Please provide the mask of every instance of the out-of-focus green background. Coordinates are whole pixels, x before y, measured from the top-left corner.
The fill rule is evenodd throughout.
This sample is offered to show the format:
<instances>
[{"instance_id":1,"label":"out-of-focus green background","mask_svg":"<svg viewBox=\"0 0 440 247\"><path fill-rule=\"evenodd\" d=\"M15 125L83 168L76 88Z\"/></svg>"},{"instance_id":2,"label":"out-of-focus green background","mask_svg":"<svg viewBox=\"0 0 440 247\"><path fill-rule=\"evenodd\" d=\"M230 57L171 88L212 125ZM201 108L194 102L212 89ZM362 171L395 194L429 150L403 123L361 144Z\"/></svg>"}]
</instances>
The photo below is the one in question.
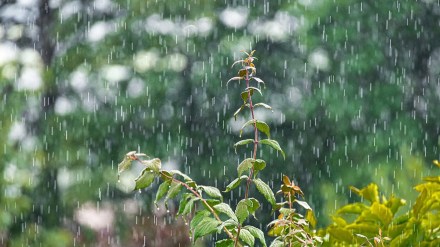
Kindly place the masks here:
<instances>
[{"instance_id":1,"label":"out-of-focus green background","mask_svg":"<svg viewBox=\"0 0 440 247\"><path fill-rule=\"evenodd\" d=\"M161 159L165 167L181 169L201 184L223 187L235 176L238 162L251 153L242 148L235 153L232 144L239 140L238 131L247 118L241 116L235 122L232 115L241 102L239 94L244 84L232 83L226 88L226 81L237 73L231 66L233 61L240 58L242 50L256 49L258 76L267 83L262 95L253 99L271 104L275 112L257 112L257 117L271 124L273 138L279 141L287 155L286 160L267 148L260 152L270 167L260 175L276 189L282 173L294 178L304 191L318 218L320 226L325 226L336 207L357 199L348 192L348 185L363 186L375 181L386 195L394 194L407 199L408 207L415 201L413 186L432 171L431 161L438 157L440 124L440 6L437 0L363 0L235 0L0 0L0 246L188 246L187 226L180 220L174 223L172 213L152 205L153 189L130 192L139 169L135 168L117 180L117 164L128 151L137 150ZM238 193L224 195L233 205L239 197ZM259 221L263 231L270 216ZM264 205L264 211L269 214L269 205Z\"/></svg>"}]
</instances>

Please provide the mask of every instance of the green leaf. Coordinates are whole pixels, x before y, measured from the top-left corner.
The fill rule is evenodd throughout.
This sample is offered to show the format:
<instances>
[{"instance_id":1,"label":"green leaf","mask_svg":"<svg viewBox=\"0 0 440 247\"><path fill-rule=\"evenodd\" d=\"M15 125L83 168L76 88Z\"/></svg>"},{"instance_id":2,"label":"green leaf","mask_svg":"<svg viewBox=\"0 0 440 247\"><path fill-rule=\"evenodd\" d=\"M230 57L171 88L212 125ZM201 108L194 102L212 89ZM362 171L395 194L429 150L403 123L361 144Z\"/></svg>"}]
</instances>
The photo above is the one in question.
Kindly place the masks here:
<instances>
[{"instance_id":1,"label":"green leaf","mask_svg":"<svg viewBox=\"0 0 440 247\"><path fill-rule=\"evenodd\" d=\"M235 228L238 226L238 221L236 221L232 219L229 219L225 221L217 227L217 231L220 232L221 232L224 227L228 229Z\"/></svg>"},{"instance_id":2,"label":"green leaf","mask_svg":"<svg viewBox=\"0 0 440 247\"><path fill-rule=\"evenodd\" d=\"M276 239L271 243L270 247L284 247L284 243L281 241L277 239Z\"/></svg>"},{"instance_id":3,"label":"green leaf","mask_svg":"<svg viewBox=\"0 0 440 247\"><path fill-rule=\"evenodd\" d=\"M243 129L248 126L253 124L256 123L256 126L259 131L267 135L268 138L270 138L270 129L268 125L264 122L263 121L255 120L252 119L252 120L247 121L242 127L240 131L240 138L242 135Z\"/></svg>"},{"instance_id":4,"label":"green leaf","mask_svg":"<svg viewBox=\"0 0 440 247\"><path fill-rule=\"evenodd\" d=\"M118 165L118 174L120 174L124 171L128 169L129 169L130 166L132 161L129 157L125 156L123 160Z\"/></svg>"},{"instance_id":5,"label":"green leaf","mask_svg":"<svg viewBox=\"0 0 440 247\"><path fill-rule=\"evenodd\" d=\"M260 89L255 87L250 87L252 86L248 87L244 90L254 90L257 91L262 97L262 93Z\"/></svg>"},{"instance_id":6,"label":"green leaf","mask_svg":"<svg viewBox=\"0 0 440 247\"><path fill-rule=\"evenodd\" d=\"M192 178L191 178L187 175L178 170L172 170L168 171L173 175L176 174L184 178L185 181L192 181Z\"/></svg>"},{"instance_id":7,"label":"green leaf","mask_svg":"<svg viewBox=\"0 0 440 247\"><path fill-rule=\"evenodd\" d=\"M241 93L241 97L244 103L246 103L247 102L249 97L249 93L250 92L251 97L253 95L253 91L255 90L252 89L247 89ZM248 93L248 90L251 90L249 91Z\"/></svg>"},{"instance_id":8,"label":"green leaf","mask_svg":"<svg viewBox=\"0 0 440 247\"><path fill-rule=\"evenodd\" d=\"M314 227L315 229L317 222L317 220L312 210L307 210L305 219L309 222L313 229Z\"/></svg>"},{"instance_id":9,"label":"green leaf","mask_svg":"<svg viewBox=\"0 0 440 247\"><path fill-rule=\"evenodd\" d=\"M248 159L243 160L239 165L237 168L238 176L240 176L244 173L243 172L247 171L252 168L254 159L250 158L246 158Z\"/></svg>"},{"instance_id":10,"label":"green leaf","mask_svg":"<svg viewBox=\"0 0 440 247\"><path fill-rule=\"evenodd\" d=\"M350 189L354 192L358 194L358 195L371 202L371 203L375 202L379 202L379 193L377 184L371 183L369 185L365 187L360 190L352 186L350 186Z\"/></svg>"},{"instance_id":11,"label":"green leaf","mask_svg":"<svg viewBox=\"0 0 440 247\"><path fill-rule=\"evenodd\" d=\"M196 226L205 218L209 218L209 217L211 213L207 210L203 210L196 212L190 223L190 228L191 230L195 229Z\"/></svg>"},{"instance_id":12,"label":"green leaf","mask_svg":"<svg viewBox=\"0 0 440 247\"><path fill-rule=\"evenodd\" d=\"M192 199L196 197L191 193L185 193L182 197L179 203L179 207L178 209L177 216L180 215L184 215L183 213L186 207L190 201Z\"/></svg>"},{"instance_id":13,"label":"green leaf","mask_svg":"<svg viewBox=\"0 0 440 247\"><path fill-rule=\"evenodd\" d=\"M222 239L224 240L220 240L215 243L215 247L234 247L234 241L230 239Z\"/></svg>"},{"instance_id":14,"label":"green leaf","mask_svg":"<svg viewBox=\"0 0 440 247\"><path fill-rule=\"evenodd\" d=\"M169 189L167 194L165 200L166 201L170 199L172 199L177 196L177 195L181 190L183 187L180 183L174 182L172 182Z\"/></svg>"},{"instance_id":15,"label":"green leaf","mask_svg":"<svg viewBox=\"0 0 440 247\"><path fill-rule=\"evenodd\" d=\"M248 199L251 203L248 204L248 209L251 215L252 214L255 218L255 214L256 210L260 207L260 204L258 200L254 198L250 198Z\"/></svg>"},{"instance_id":16,"label":"green leaf","mask_svg":"<svg viewBox=\"0 0 440 247\"><path fill-rule=\"evenodd\" d=\"M194 242L199 238L211 233L216 232L217 230L217 226L222 223L220 222L215 219L208 217L204 217L194 228Z\"/></svg>"},{"instance_id":17,"label":"green leaf","mask_svg":"<svg viewBox=\"0 0 440 247\"><path fill-rule=\"evenodd\" d=\"M305 209L308 210L312 210L312 209L308 203L304 201L296 200L294 201L297 203Z\"/></svg>"},{"instance_id":18,"label":"green leaf","mask_svg":"<svg viewBox=\"0 0 440 247\"><path fill-rule=\"evenodd\" d=\"M195 197L194 197L187 202L181 214L184 215L186 215L193 211L194 206L194 203L199 200L200 200L199 198Z\"/></svg>"},{"instance_id":19,"label":"green leaf","mask_svg":"<svg viewBox=\"0 0 440 247\"><path fill-rule=\"evenodd\" d=\"M235 121L237 119L237 115L244 109L246 105L242 105L234 114L234 116L233 114Z\"/></svg>"},{"instance_id":20,"label":"green leaf","mask_svg":"<svg viewBox=\"0 0 440 247\"><path fill-rule=\"evenodd\" d=\"M223 192L228 192L234 189L239 186L242 180L247 179L248 179L248 176L244 175L243 175L239 178L237 178L232 181L228 186L227 184L226 190Z\"/></svg>"},{"instance_id":21,"label":"green leaf","mask_svg":"<svg viewBox=\"0 0 440 247\"><path fill-rule=\"evenodd\" d=\"M225 203L221 203L214 206L213 207L217 212L222 213L228 216L235 221L238 222L238 220L235 214L229 205Z\"/></svg>"},{"instance_id":22,"label":"green leaf","mask_svg":"<svg viewBox=\"0 0 440 247\"><path fill-rule=\"evenodd\" d=\"M235 212L235 214L237 218L239 223L241 224L246 220L250 213L248 209L248 208L251 203L248 199L242 199L237 205Z\"/></svg>"},{"instance_id":23,"label":"green leaf","mask_svg":"<svg viewBox=\"0 0 440 247\"><path fill-rule=\"evenodd\" d=\"M254 246L255 242L255 239L253 235L246 229L242 228L240 231L240 235L239 238L244 241L244 242L250 246Z\"/></svg>"},{"instance_id":24,"label":"green leaf","mask_svg":"<svg viewBox=\"0 0 440 247\"><path fill-rule=\"evenodd\" d=\"M284 159L285 159L285 154L283 150L281 148L278 142L274 140L270 139L262 139L264 140L260 140L259 143L266 145L268 145L275 149L275 150L280 151Z\"/></svg>"},{"instance_id":25,"label":"green leaf","mask_svg":"<svg viewBox=\"0 0 440 247\"><path fill-rule=\"evenodd\" d=\"M236 80L240 80L244 78L242 77L233 77L231 78L227 81L226 86L228 85L230 81Z\"/></svg>"},{"instance_id":26,"label":"green leaf","mask_svg":"<svg viewBox=\"0 0 440 247\"><path fill-rule=\"evenodd\" d=\"M268 105L264 103L257 103L253 106L255 107L259 107L260 106L273 111L271 106Z\"/></svg>"},{"instance_id":27,"label":"green leaf","mask_svg":"<svg viewBox=\"0 0 440 247\"><path fill-rule=\"evenodd\" d=\"M217 198L222 200L223 199L220 191L218 188L209 186L198 186L198 190L199 189L203 190L206 194L213 198Z\"/></svg>"},{"instance_id":28,"label":"green leaf","mask_svg":"<svg viewBox=\"0 0 440 247\"><path fill-rule=\"evenodd\" d=\"M275 205L275 197L273 192L271 188L264 182L259 178L257 178L252 180L256 186L257 190L262 194L271 205Z\"/></svg>"},{"instance_id":29,"label":"green leaf","mask_svg":"<svg viewBox=\"0 0 440 247\"><path fill-rule=\"evenodd\" d=\"M255 174L254 172L255 176L258 172L259 171L263 170L266 166L266 162L265 161L260 159L256 159L253 164L254 164L254 168Z\"/></svg>"},{"instance_id":30,"label":"green leaf","mask_svg":"<svg viewBox=\"0 0 440 247\"><path fill-rule=\"evenodd\" d=\"M259 240L264 247L266 247L267 246L265 240L264 234L263 231L255 227L251 226L245 226L244 229L248 230L255 238L259 239Z\"/></svg>"},{"instance_id":31,"label":"green leaf","mask_svg":"<svg viewBox=\"0 0 440 247\"><path fill-rule=\"evenodd\" d=\"M141 173L135 180L135 186L134 190L142 189L147 187L151 185L153 182L156 176L156 175L153 171L148 168L145 168Z\"/></svg>"},{"instance_id":32,"label":"green leaf","mask_svg":"<svg viewBox=\"0 0 440 247\"><path fill-rule=\"evenodd\" d=\"M234 144L234 148L236 148L238 146L242 145L246 145L250 143L253 143L254 141L254 139L244 139L246 140L242 140Z\"/></svg>"},{"instance_id":33,"label":"green leaf","mask_svg":"<svg viewBox=\"0 0 440 247\"><path fill-rule=\"evenodd\" d=\"M337 214L361 214L364 210L368 210L369 208L365 204L361 203L353 203L351 204L345 205L340 208L337 210Z\"/></svg>"},{"instance_id":34,"label":"green leaf","mask_svg":"<svg viewBox=\"0 0 440 247\"><path fill-rule=\"evenodd\" d=\"M170 181L164 181L159 187L157 191L156 196L154 203L157 204L158 201L163 198L168 191L170 187L171 183Z\"/></svg>"},{"instance_id":35,"label":"green leaf","mask_svg":"<svg viewBox=\"0 0 440 247\"><path fill-rule=\"evenodd\" d=\"M145 160L141 161L146 167L147 168L152 170L157 173L160 171L161 167L161 160L157 158L156 158L149 160Z\"/></svg>"},{"instance_id":36,"label":"green leaf","mask_svg":"<svg viewBox=\"0 0 440 247\"><path fill-rule=\"evenodd\" d=\"M423 190L419 195L417 198L415 203L412 209L414 214L415 218L418 219L418 217L424 206L428 197L428 191L425 189L423 189Z\"/></svg>"},{"instance_id":37,"label":"green leaf","mask_svg":"<svg viewBox=\"0 0 440 247\"><path fill-rule=\"evenodd\" d=\"M231 68L236 64L242 62L243 64L244 60L238 60L236 61L232 64Z\"/></svg>"}]
</instances>

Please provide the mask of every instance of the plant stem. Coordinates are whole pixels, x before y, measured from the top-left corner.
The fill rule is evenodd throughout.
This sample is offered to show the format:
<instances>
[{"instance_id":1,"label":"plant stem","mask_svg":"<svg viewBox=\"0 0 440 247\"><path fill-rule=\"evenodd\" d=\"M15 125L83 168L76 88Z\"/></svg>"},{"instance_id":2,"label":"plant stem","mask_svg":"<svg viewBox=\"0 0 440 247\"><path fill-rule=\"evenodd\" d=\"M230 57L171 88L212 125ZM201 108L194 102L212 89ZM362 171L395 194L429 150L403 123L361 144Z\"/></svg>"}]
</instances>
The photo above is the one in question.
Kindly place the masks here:
<instances>
[{"instance_id":1,"label":"plant stem","mask_svg":"<svg viewBox=\"0 0 440 247\"><path fill-rule=\"evenodd\" d=\"M257 159L256 158L257 151L258 145L258 131L255 117L254 113L254 109L252 101L252 96L249 88L250 84L249 72L246 68L246 75L245 79L246 83L246 87L248 88L248 98L249 106L251 113L252 119L254 122L254 141L253 160ZM252 180L252 178L254 171L254 163L252 163L252 166L249 172L249 176L247 180L245 192L245 198L243 199L248 199L248 196L250 184ZM235 242L234 247L238 246L238 241L241 229L241 224L239 224L238 227L237 233L237 237L235 238Z\"/></svg>"}]
</instances>

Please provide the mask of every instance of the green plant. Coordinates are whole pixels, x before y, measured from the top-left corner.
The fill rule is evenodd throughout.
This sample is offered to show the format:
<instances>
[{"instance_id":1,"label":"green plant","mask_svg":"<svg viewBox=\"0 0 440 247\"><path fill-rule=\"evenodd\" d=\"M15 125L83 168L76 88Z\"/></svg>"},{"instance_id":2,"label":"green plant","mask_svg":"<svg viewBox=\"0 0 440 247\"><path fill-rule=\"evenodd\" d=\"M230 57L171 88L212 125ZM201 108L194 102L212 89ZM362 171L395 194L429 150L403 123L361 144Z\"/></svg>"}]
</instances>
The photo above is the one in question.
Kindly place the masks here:
<instances>
[{"instance_id":1,"label":"green plant","mask_svg":"<svg viewBox=\"0 0 440 247\"><path fill-rule=\"evenodd\" d=\"M424 177L425 182L415 186L415 189L420 193L412 207L409 211L399 216L397 214L398 209L406 203L405 200L392 196L388 198L379 196L379 187L373 183L361 189L351 187L351 190L357 194L368 203L357 202L346 205L338 209L333 217L333 223L320 233L325 241L324 246L423 246L440 246L440 176ZM438 160L434 162L439 167Z\"/></svg>"},{"instance_id":2,"label":"green plant","mask_svg":"<svg viewBox=\"0 0 440 247\"><path fill-rule=\"evenodd\" d=\"M235 205L226 204L219 189L215 187L199 185L187 175L177 170L163 170L159 158L145 159L146 155L133 151L128 153L118 167L118 175L128 169L134 160L146 166L136 180L135 190L148 187L159 177L162 181L156 193L155 204L163 199L167 201L174 198L181 193L177 214L186 217L193 215L190 224L190 230L194 241L201 237L214 233L224 232L228 238L216 241L216 246L254 246L257 239L263 246L267 246L264 232L260 229L245 223L248 218L255 215L261 203L250 195L250 185L254 185L272 207L273 211L279 211L280 218L270 224L272 236L277 236L270 246L314 246L319 239L311 236L308 221L315 221L310 207L306 202L297 200L296 195L303 195L301 189L290 181L288 177L284 176L281 191L288 201L276 203L275 195L270 186L257 176L266 166L266 161L257 158L257 151L260 144L271 147L285 157L284 152L277 141L271 139L270 128L268 124L255 118L254 107L261 107L271 110L270 106L264 103L253 103L252 98L255 93L262 94L260 84L265 83L260 78L255 77L256 69L253 55L255 51L251 51L243 60L235 61L232 66L241 64L238 75L227 82L245 80L246 88L241 94L243 103L234 114L234 118L245 109L250 109L251 119L244 124L240 132L240 138L245 128L253 127L253 138L241 140L234 144L235 149L249 144L253 145L252 157L244 159L237 167L238 176L227 186L224 192L229 192L237 188L244 182L245 189L244 198ZM306 219L293 208L294 203L307 209ZM260 134L264 134L268 138L260 139ZM258 86L252 86L250 81L255 81ZM231 207L235 206L235 211Z\"/></svg>"}]
</instances>

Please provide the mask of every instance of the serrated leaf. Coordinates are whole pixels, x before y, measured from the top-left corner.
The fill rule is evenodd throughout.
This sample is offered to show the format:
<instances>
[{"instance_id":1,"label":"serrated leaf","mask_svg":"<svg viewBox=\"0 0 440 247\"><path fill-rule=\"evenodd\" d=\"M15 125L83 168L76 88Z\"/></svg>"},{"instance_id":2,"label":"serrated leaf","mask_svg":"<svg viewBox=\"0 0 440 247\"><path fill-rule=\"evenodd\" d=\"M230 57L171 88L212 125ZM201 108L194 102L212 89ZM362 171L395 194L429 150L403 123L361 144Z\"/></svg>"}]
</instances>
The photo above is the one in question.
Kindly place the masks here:
<instances>
[{"instance_id":1,"label":"serrated leaf","mask_svg":"<svg viewBox=\"0 0 440 247\"><path fill-rule=\"evenodd\" d=\"M191 230L195 229L196 226L205 218L209 217L211 213L207 210L204 210L196 212L190 223L190 228Z\"/></svg>"},{"instance_id":2,"label":"serrated leaf","mask_svg":"<svg viewBox=\"0 0 440 247\"><path fill-rule=\"evenodd\" d=\"M244 229L248 230L255 238L259 239L259 240L264 247L266 247L267 246L265 240L264 234L263 231L255 227L251 226L245 226Z\"/></svg>"},{"instance_id":3,"label":"serrated leaf","mask_svg":"<svg viewBox=\"0 0 440 247\"><path fill-rule=\"evenodd\" d=\"M266 145L267 145L280 152L281 152L282 155L285 160L285 154L283 150L281 148L278 142L274 140L270 139L262 139L264 140L260 140L259 143Z\"/></svg>"},{"instance_id":4,"label":"serrated leaf","mask_svg":"<svg viewBox=\"0 0 440 247\"><path fill-rule=\"evenodd\" d=\"M233 77L227 81L226 86L228 85L230 81L236 80L240 80L244 78L242 77Z\"/></svg>"},{"instance_id":5,"label":"serrated leaf","mask_svg":"<svg viewBox=\"0 0 440 247\"><path fill-rule=\"evenodd\" d=\"M261 179L257 178L252 180L254 183L257 189L266 199L271 205L275 205L275 203L276 203L274 194L271 188L264 182Z\"/></svg>"},{"instance_id":6,"label":"serrated leaf","mask_svg":"<svg viewBox=\"0 0 440 247\"><path fill-rule=\"evenodd\" d=\"M247 179L248 179L248 176L244 175L243 175L239 178L237 178L230 182L231 183L227 186L225 191L223 192L228 192L232 190L233 189L234 189L239 186L242 180Z\"/></svg>"},{"instance_id":7,"label":"serrated leaf","mask_svg":"<svg viewBox=\"0 0 440 247\"><path fill-rule=\"evenodd\" d=\"M153 182L156 176L156 175L153 171L148 168L145 168L141 173L135 180L135 186L134 190L142 189L147 187L151 185Z\"/></svg>"},{"instance_id":8,"label":"serrated leaf","mask_svg":"<svg viewBox=\"0 0 440 247\"><path fill-rule=\"evenodd\" d=\"M238 176L240 176L244 173L243 172L247 171L252 168L254 159L250 158L246 158L248 159L243 160L239 165L237 168Z\"/></svg>"},{"instance_id":9,"label":"serrated leaf","mask_svg":"<svg viewBox=\"0 0 440 247\"><path fill-rule=\"evenodd\" d=\"M208 195L213 198L223 199L220 191L218 188L209 186L198 186L198 188L202 190Z\"/></svg>"},{"instance_id":10,"label":"serrated leaf","mask_svg":"<svg viewBox=\"0 0 440 247\"><path fill-rule=\"evenodd\" d=\"M296 200L294 201L305 209L308 210L312 210L312 209L308 203L304 201Z\"/></svg>"},{"instance_id":11,"label":"serrated leaf","mask_svg":"<svg viewBox=\"0 0 440 247\"><path fill-rule=\"evenodd\" d=\"M235 214L229 205L225 203L221 203L214 206L213 207L214 209L220 213L222 213L228 216L233 220L237 222L238 222L238 220Z\"/></svg>"},{"instance_id":12,"label":"serrated leaf","mask_svg":"<svg viewBox=\"0 0 440 247\"><path fill-rule=\"evenodd\" d=\"M155 172L158 173L160 171L161 167L161 160L157 158L156 158L149 160L145 160L141 161L146 167L146 168L150 169Z\"/></svg>"},{"instance_id":13,"label":"serrated leaf","mask_svg":"<svg viewBox=\"0 0 440 247\"><path fill-rule=\"evenodd\" d=\"M241 224L246 220L250 213L248 207L251 202L246 199L242 199L237 205L236 207L235 214L237 218L239 223Z\"/></svg>"},{"instance_id":14,"label":"serrated leaf","mask_svg":"<svg viewBox=\"0 0 440 247\"><path fill-rule=\"evenodd\" d=\"M219 241L218 240L215 244L215 247L234 247L234 241L230 239L224 239Z\"/></svg>"},{"instance_id":15,"label":"serrated leaf","mask_svg":"<svg viewBox=\"0 0 440 247\"><path fill-rule=\"evenodd\" d=\"M170 181L164 181L159 187L157 191L156 196L154 203L157 204L158 201L163 198L168 191L170 187L171 183Z\"/></svg>"},{"instance_id":16,"label":"serrated leaf","mask_svg":"<svg viewBox=\"0 0 440 247\"><path fill-rule=\"evenodd\" d=\"M180 183L174 182L172 182L169 189L167 194L165 200L166 201L170 199L172 199L177 196L177 195L181 190L183 187Z\"/></svg>"},{"instance_id":17,"label":"serrated leaf","mask_svg":"<svg viewBox=\"0 0 440 247\"><path fill-rule=\"evenodd\" d=\"M220 222L215 219L209 217L205 217L195 226L194 231L194 242L199 238L211 233L216 232L217 230L217 226L221 224L221 222Z\"/></svg>"},{"instance_id":18,"label":"serrated leaf","mask_svg":"<svg viewBox=\"0 0 440 247\"><path fill-rule=\"evenodd\" d=\"M236 146L246 145L250 143L252 143L255 141L252 139L244 139L246 140L241 140L238 142L234 144L234 148L238 147Z\"/></svg>"},{"instance_id":19,"label":"serrated leaf","mask_svg":"<svg viewBox=\"0 0 440 247\"><path fill-rule=\"evenodd\" d=\"M246 229L242 228L240 232L240 234L239 238L243 241L250 246L254 246L255 242L255 237Z\"/></svg>"},{"instance_id":20,"label":"serrated leaf","mask_svg":"<svg viewBox=\"0 0 440 247\"><path fill-rule=\"evenodd\" d=\"M253 106L255 107L259 107L260 106L273 111L271 106L268 105L264 103L257 103Z\"/></svg>"}]
</instances>

